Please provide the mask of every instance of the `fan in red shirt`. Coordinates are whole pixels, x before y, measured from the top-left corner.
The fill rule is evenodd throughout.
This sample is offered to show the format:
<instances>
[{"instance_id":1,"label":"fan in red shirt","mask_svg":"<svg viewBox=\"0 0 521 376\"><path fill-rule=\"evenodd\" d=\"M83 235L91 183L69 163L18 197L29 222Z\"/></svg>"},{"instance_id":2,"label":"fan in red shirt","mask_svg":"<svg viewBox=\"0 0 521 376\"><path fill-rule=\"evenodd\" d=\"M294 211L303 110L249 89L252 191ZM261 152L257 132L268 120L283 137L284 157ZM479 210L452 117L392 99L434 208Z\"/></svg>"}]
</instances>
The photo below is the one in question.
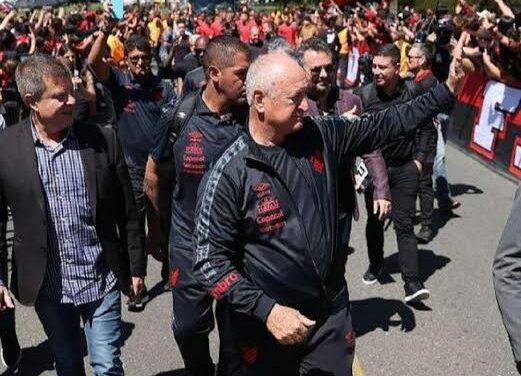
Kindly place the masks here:
<instances>
[{"instance_id":1,"label":"fan in red shirt","mask_svg":"<svg viewBox=\"0 0 521 376\"><path fill-rule=\"evenodd\" d=\"M221 16L217 15L216 15L213 21L210 26L214 38L215 37L222 35L223 33L222 19Z\"/></svg>"},{"instance_id":2,"label":"fan in red shirt","mask_svg":"<svg viewBox=\"0 0 521 376\"><path fill-rule=\"evenodd\" d=\"M237 22L236 24L239 35L240 40L244 43L248 43L249 39L249 33L248 18L249 17L247 13L243 12L242 14L241 12L240 18Z\"/></svg>"},{"instance_id":3,"label":"fan in red shirt","mask_svg":"<svg viewBox=\"0 0 521 376\"><path fill-rule=\"evenodd\" d=\"M196 30L197 34L211 38L214 36L213 31L211 27L207 21L207 19L206 15L202 15L198 18L197 22L197 26Z\"/></svg>"},{"instance_id":4,"label":"fan in red shirt","mask_svg":"<svg viewBox=\"0 0 521 376\"><path fill-rule=\"evenodd\" d=\"M293 46L296 46L296 37L298 29L295 23L291 22L290 18L286 15L283 16L284 22L279 26L277 31L278 35L282 36L287 42Z\"/></svg>"}]
</instances>

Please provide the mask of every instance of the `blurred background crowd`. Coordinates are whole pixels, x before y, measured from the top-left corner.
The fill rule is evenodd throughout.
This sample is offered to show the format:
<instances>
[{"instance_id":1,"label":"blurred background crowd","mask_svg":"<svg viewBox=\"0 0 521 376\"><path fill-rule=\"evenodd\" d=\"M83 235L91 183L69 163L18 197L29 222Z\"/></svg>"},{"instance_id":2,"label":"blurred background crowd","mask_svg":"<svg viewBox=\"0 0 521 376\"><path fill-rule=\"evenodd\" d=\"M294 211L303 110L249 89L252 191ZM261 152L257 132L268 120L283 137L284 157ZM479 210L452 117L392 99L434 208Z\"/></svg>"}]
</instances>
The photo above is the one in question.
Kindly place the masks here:
<instances>
[{"instance_id":1,"label":"blurred background crowd","mask_svg":"<svg viewBox=\"0 0 521 376\"><path fill-rule=\"evenodd\" d=\"M372 80L371 68L372 56L378 47L386 43L393 43L400 49L401 57L400 71L404 78L408 73L407 50L413 42L426 42L432 50L432 71L439 81L446 80L451 51L463 30L468 32L464 50L467 70L481 70L490 77L518 88L521 82L520 54L521 4L511 4L506 0L498 0L484 8L464 0L459 0L453 10L440 2L432 9L417 10L412 6L391 7L388 1L339 4L326 0L316 5L293 5L265 10L257 4L239 3L232 7L217 7L211 10L193 11L189 3L129 5L108 39L106 57L111 64L124 68L126 64L124 43L132 34L141 34L149 39L153 52L152 68L165 78L173 80L179 95L182 90L182 82L188 72L200 65L200 58L208 39L224 34L235 35L250 46L256 54L263 52L271 41L282 38L295 47L313 36L318 36L327 42L333 54L336 66L338 87L353 88ZM38 53L54 54L64 60L76 78L78 95L81 99L77 111L77 118L93 118L106 124L111 123L110 94L96 79L87 64L87 56L96 38L104 14L99 6L68 6L53 8L18 9L9 3L1 3L3 18L0 24L0 78L2 113L7 126L15 123L27 114L18 95L14 81L14 72L18 63L31 54ZM200 44L195 43L201 37Z\"/></svg>"}]
</instances>

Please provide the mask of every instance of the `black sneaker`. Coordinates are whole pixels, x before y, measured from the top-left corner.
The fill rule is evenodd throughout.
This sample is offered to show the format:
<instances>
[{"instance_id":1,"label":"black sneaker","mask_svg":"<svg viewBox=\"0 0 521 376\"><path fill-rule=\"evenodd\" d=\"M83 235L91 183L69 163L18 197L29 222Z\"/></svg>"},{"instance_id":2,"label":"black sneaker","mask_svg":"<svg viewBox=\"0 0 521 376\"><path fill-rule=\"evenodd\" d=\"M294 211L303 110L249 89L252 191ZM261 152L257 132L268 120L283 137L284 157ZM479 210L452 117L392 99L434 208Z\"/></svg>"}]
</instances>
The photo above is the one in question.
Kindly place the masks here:
<instances>
[{"instance_id":1,"label":"black sneaker","mask_svg":"<svg viewBox=\"0 0 521 376\"><path fill-rule=\"evenodd\" d=\"M416 235L416 237L418 241L418 243L422 244L426 244L429 243L432 238L433 234L432 230L429 227L425 226L421 226L420 230L419 231Z\"/></svg>"},{"instance_id":2,"label":"black sneaker","mask_svg":"<svg viewBox=\"0 0 521 376\"><path fill-rule=\"evenodd\" d=\"M412 280L414 281L409 281L405 282L404 286L405 294L405 302L408 303L418 302L422 300L425 300L429 298L430 294L429 290L424 287L423 283L417 280Z\"/></svg>"},{"instance_id":3,"label":"black sneaker","mask_svg":"<svg viewBox=\"0 0 521 376\"><path fill-rule=\"evenodd\" d=\"M146 289L147 288L144 288L141 293L142 294L138 297L132 297L128 300L127 307L130 312L139 312L143 310L146 304L150 299L150 298Z\"/></svg>"},{"instance_id":4,"label":"black sneaker","mask_svg":"<svg viewBox=\"0 0 521 376\"><path fill-rule=\"evenodd\" d=\"M369 285L371 285L377 282L382 273L382 266L377 267L373 267L371 264L363 276L362 280L364 284Z\"/></svg>"},{"instance_id":5,"label":"black sneaker","mask_svg":"<svg viewBox=\"0 0 521 376\"><path fill-rule=\"evenodd\" d=\"M8 359L7 354L4 355L4 351L3 347L0 351L0 358L4 366L7 367L6 375L18 375L19 373L19 368L21 361L22 356L22 352L19 346L18 346L17 350L18 352L12 356L13 360Z\"/></svg>"}]
</instances>

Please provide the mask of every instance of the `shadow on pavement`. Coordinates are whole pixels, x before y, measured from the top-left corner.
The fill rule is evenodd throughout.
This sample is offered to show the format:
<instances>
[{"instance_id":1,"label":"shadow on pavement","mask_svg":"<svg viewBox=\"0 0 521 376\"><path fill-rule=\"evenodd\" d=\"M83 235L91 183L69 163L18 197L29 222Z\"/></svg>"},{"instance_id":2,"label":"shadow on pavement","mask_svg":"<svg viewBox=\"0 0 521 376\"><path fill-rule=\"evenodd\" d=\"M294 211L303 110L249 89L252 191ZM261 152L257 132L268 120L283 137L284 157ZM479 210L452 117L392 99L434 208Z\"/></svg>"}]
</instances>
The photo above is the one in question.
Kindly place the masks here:
<instances>
[{"instance_id":1,"label":"shadow on pavement","mask_svg":"<svg viewBox=\"0 0 521 376\"><path fill-rule=\"evenodd\" d=\"M459 183L457 184L450 184L450 191L452 196L459 196L465 194L482 194L483 190L473 185Z\"/></svg>"},{"instance_id":2,"label":"shadow on pavement","mask_svg":"<svg viewBox=\"0 0 521 376\"><path fill-rule=\"evenodd\" d=\"M444 227L451 219L458 218L462 218L458 214L453 211L441 211L441 210L437 208L433 210L433 214L432 229L434 234L433 238L436 236L440 229Z\"/></svg>"},{"instance_id":3,"label":"shadow on pavement","mask_svg":"<svg viewBox=\"0 0 521 376\"><path fill-rule=\"evenodd\" d=\"M387 332L390 327L398 327L405 332L411 332L416 326L416 322L414 312L406 305L402 301L396 300L392 300L381 298L370 298L368 299L351 301L351 311L354 329L357 337L360 337L379 328Z\"/></svg>"},{"instance_id":4,"label":"shadow on pavement","mask_svg":"<svg viewBox=\"0 0 521 376\"><path fill-rule=\"evenodd\" d=\"M423 281L427 280L438 270L443 268L452 260L448 257L435 254L432 250L422 249L418 249L419 261L419 265L420 275ZM384 274L392 274L401 273L398 258L398 252L396 252L384 259ZM386 281L387 276L382 276L382 284L393 282L395 280L389 276L392 281Z\"/></svg>"},{"instance_id":5,"label":"shadow on pavement","mask_svg":"<svg viewBox=\"0 0 521 376\"><path fill-rule=\"evenodd\" d=\"M47 339L34 347L22 348L22 358L19 375L28 376L34 376L39 375L45 371L52 370L54 369L53 361L50 350L49 345ZM8 375L9 373L4 374Z\"/></svg>"},{"instance_id":6,"label":"shadow on pavement","mask_svg":"<svg viewBox=\"0 0 521 376\"><path fill-rule=\"evenodd\" d=\"M160 295L168 291L164 290L165 282L164 280L161 280L153 286L148 292L149 296L149 302L147 302L147 304L154 299Z\"/></svg>"},{"instance_id":7,"label":"shadow on pavement","mask_svg":"<svg viewBox=\"0 0 521 376\"><path fill-rule=\"evenodd\" d=\"M135 328L135 324L133 323L122 321L122 339L121 337L122 343L122 347L124 346L126 342L130 337L134 328Z\"/></svg>"},{"instance_id":8,"label":"shadow on pavement","mask_svg":"<svg viewBox=\"0 0 521 376\"><path fill-rule=\"evenodd\" d=\"M419 302L409 302L408 305L416 310L421 311L432 311L432 309L423 302L421 301Z\"/></svg>"},{"instance_id":9,"label":"shadow on pavement","mask_svg":"<svg viewBox=\"0 0 521 376\"><path fill-rule=\"evenodd\" d=\"M185 370L186 369L177 369L177 370L161 372L157 374L154 375L156 376L188 376L188 375Z\"/></svg>"},{"instance_id":10,"label":"shadow on pavement","mask_svg":"<svg viewBox=\"0 0 521 376\"><path fill-rule=\"evenodd\" d=\"M438 208L433 209L432 224L431 228L432 232L432 237L429 242L435 239L441 229L451 220L457 218L462 218L458 214L453 211L443 211ZM419 216L418 214L416 224L420 224Z\"/></svg>"}]
</instances>

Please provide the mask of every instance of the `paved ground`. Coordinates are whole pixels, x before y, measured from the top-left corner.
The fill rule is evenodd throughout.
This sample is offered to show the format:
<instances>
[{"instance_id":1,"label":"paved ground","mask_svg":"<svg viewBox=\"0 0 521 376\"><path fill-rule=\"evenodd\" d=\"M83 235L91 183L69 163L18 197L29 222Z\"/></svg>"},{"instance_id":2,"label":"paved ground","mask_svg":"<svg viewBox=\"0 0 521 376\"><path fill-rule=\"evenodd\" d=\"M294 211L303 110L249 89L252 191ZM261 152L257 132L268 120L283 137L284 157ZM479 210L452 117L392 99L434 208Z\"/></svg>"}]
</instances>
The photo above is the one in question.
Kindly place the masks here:
<instances>
[{"instance_id":1,"label":"paved ground","mask_svg":"<svg viewBox=\"0 0 521 376\"><path fill-rule=\"evenodd\" d=\"M349 258L347 276L350 286L353 315L358 336L357 351L365 376L503 376L514 375L510 348L496 306L491 279L491 264L494 252L508 213L515 188L514 184L495 174L453 148L448 148L449 170L455 195L463 204L454 217L437 219L439 232L433 242L420 248L421 267L432 295L426 306L416 309L402 304L403 290L398 270L395 238L391 226L386 233L386 267L390 275L388 283L367 287L360 282L367 263L363 233L363 219L353 227L352 244L356 252ZM171 308L170 295L165 293L154 298L142 314L124 313L126 339L123 351L123 358L128 375L181 375L182 363L171 333L169 324ZM48 354L48 348L39 322L31 309L18 306L17 323L20 340L24 347L22 375L51 375L52 363ZM159 265L153 261L148 283L154 294L161 290L153 285L159 280ZM212 340L214 353L218 339L214 336Z\"/></svg>"}]
</instances>

